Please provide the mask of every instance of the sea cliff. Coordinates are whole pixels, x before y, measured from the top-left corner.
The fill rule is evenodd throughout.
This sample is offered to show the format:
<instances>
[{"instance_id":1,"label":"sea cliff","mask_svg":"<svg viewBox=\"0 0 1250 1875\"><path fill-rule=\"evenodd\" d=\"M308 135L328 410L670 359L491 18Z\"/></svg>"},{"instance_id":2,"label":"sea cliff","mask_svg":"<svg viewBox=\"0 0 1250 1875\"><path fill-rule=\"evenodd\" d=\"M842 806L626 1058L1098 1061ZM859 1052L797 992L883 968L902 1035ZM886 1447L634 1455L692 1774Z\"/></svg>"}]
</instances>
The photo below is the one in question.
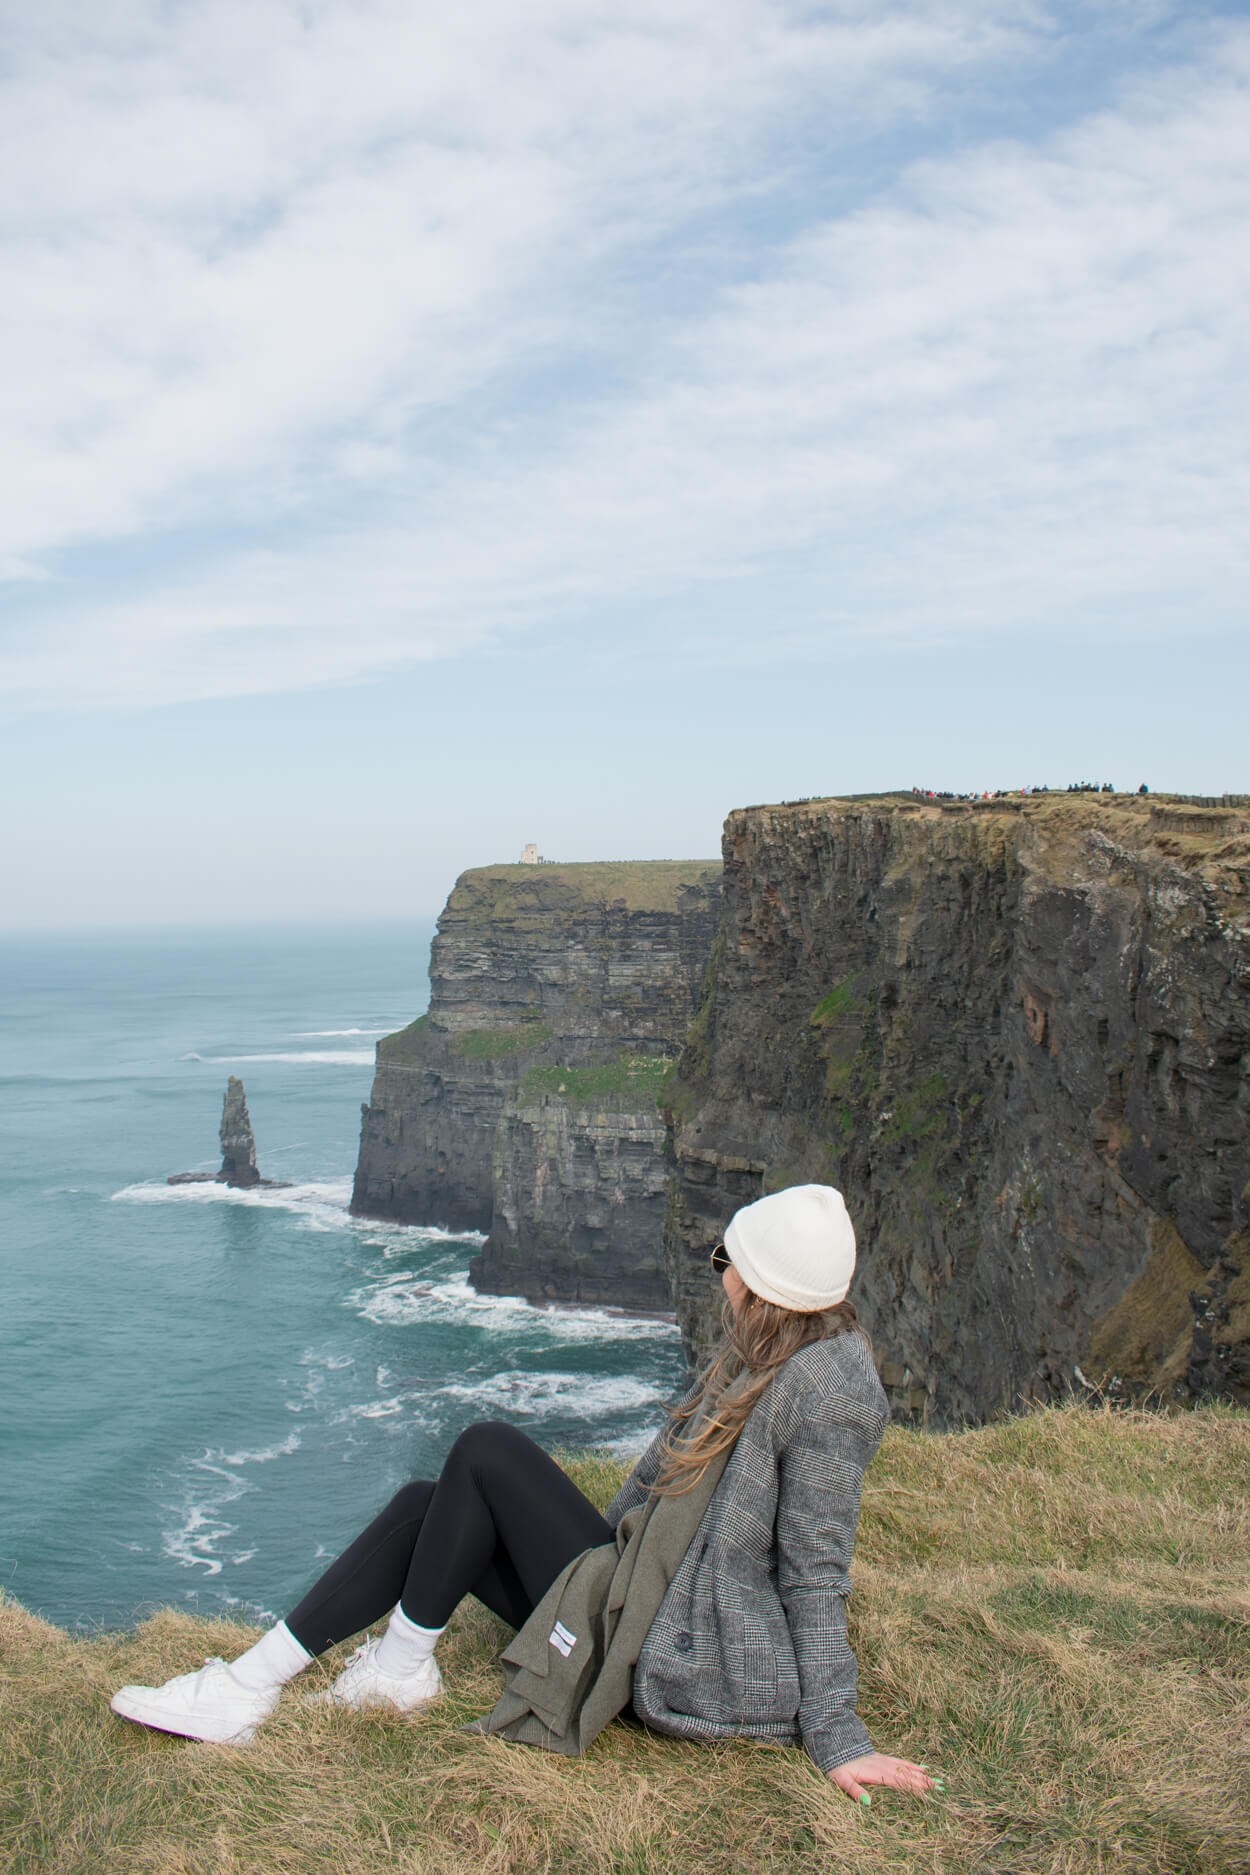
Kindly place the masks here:
<instances>
[{"instance_id":1,"label":"sea cliff","mask_svg":"<svg viewBox=\"0 0 1250 1875\"><path fill-rule=\"evenodd\" d=\"M1211 1393L1250 1401L1250 818L1244 809L1199 808L1132 797L1055 795L1003 802L923 804L906 796L748 808L725 823L723 920L700 1009L666 1094L673 1170L664 1244L679 1317L692 1357L712 1340L721 1301L707 1270L707 1251L738 1204L801 1179L834 1182L845 1191L861 1240L856 1296L896 1412L935 1426L982 1418L1023 1399L1048 1400L1085 1387L1187 1400Z\"/></svg>"},{"instance_id":2,"label":"sea cliff","mask_svg":"<svg viewBox=\"0 0 1250 1875\"><path fill-rule=\"evenodd\" d=\"M720 864L701 861L495 866L468 871L458 880L438 924L430 961L431 999L427 1015L379 1044L371 1101L364 1109L352 1208L360 1214L490 1233L472 1274L479 1288L540 1298L666 1308L673 1306L662 1256L665 1130L656 1105L661 1082L689 1027L717 923Z\"/></svg>"}]
</instances>

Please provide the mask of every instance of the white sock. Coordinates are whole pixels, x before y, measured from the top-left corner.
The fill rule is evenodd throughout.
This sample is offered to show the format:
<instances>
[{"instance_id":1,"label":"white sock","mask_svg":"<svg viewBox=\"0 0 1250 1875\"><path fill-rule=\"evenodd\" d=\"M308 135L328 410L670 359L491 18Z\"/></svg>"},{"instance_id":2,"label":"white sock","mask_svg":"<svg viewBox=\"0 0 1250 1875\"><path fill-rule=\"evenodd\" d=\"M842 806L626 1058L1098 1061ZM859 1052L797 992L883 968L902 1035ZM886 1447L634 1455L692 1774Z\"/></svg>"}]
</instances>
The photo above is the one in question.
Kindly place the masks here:
<instances>
[{"instance_id":1,"label":"white sock","mask_svg":"<svg viewBox=\"0 0 1250 1875\"><path fill-rule=\"evenodd\" d=\"M416 1672L433 1655L437 1642L444 1631L442 1627L431 1629L415 1624L398 1605L391 1615L388 1627L378 1645L375 1661L380 1671L392 1677L405 1678Z\"/></svg>"},{"instance_id":2,"label":"white sock","mask_svg":"<svg viewBox=\"0 0 1250 1875\"><path fill-rule=\"evenodd\" d=\"M229 1674L243 1687L252 1691L263 1692L275 1689L294 1677L310 1664L314 1656L307 1652L283 1622L279 1622L248 1650L228 1665Z\"/></svg>"}]
</instances>

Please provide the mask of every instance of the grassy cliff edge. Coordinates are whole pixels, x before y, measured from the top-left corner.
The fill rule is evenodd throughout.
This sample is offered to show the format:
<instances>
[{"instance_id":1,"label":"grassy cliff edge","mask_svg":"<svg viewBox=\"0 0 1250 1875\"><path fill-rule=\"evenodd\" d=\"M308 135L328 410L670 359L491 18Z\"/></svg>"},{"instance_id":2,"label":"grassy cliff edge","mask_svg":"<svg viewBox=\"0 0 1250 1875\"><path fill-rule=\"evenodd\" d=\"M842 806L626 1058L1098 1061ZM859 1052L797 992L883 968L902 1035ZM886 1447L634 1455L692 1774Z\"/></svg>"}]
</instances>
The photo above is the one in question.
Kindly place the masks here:
<instances>
[{"instance_id":1,"label":"grassy cliff edge","mask_svg":"<svg viewBox=\"0 0 1250 1875\"><path fill-rule=\"evenodd\" d=\"M481 1610L465 1609L441 1649L449 1696L422 1715L351 1715L304 1705L334 1660L295 1684L251 1751L184 1743L112 1719L106 1701L121 1681L158 1681L214 1652L231 1658L253 1638L250 1629L161 1611L131 1632L77 1639L0 1598L0 1866L11 1871L136 1871L159 1875L411 1871L413 1875L546 1871L572 1875L738 1874L742 1871L1036 1871L1056 1875L1107 1869L1241 1875L1250 1863L1250 1414L1216 1406L1176 1416L1061 1406L938 1437L892 1428L866 1482L850 1618L861 1667L860 1710L879 1745L941 1768L947 1795L920 1803L882 1791L869 1811L849 1804L795 1750L687 1745L617 1724L578 1762L463 1734L461 1725L494 1701L501 1627ZM609 1458L570 1458L582 1488L604 1503L620 1476Z\"/></svg>"},{"instance_id":2,"label":"grassy cliff edge","mask_svg":"<svg viewBox=\"0 0 1250 1875\"><path fill-rule=\"evenodd\" d=\"M477 923L539 912L549 916L555 907L571 910L583 905L611 905L627 911L674 913L680 909L682 894L692 888L704 888L720 876L720 859L548 862L538 865L503 863L469 869L458 878L443 914Z\"/></svg>"}]
</instances>

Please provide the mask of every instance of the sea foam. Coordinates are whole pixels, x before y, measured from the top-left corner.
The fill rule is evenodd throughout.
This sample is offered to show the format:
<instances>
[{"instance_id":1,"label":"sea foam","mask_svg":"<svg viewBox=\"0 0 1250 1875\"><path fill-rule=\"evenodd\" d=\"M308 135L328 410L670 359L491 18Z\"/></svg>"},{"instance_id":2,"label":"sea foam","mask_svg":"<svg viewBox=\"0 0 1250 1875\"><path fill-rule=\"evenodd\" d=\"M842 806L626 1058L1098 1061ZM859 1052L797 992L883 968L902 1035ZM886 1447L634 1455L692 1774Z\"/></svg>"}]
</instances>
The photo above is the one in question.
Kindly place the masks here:
<instances>
[{"instance_id":1,"label":"sea foam","mask_svg":"<svg viewBox=\"0 0 1250 1875\"><path fill-rule=\"evenodd\" d=\"M645 1406L660 1407L664 1401L654 1385L629 1376L598 1377L566 1372L533 1373L515 1369L472 1384L453 1383L434 1389L436 1395L522 1416L556 1414L581 1420L637 1410Z\"/></svg>"},{"instance_id":2,"label":"sea foam","mask_svg":"<svg viewBox=\"0 0 1250 1875\"><path fill-rule=\"evenodd\" d=\"M161 1553L184 1567L201 1567L209 1577L221 1574L227 1560L217 1554L218 1546L237 1533L238 1527L224 1515L229 1505L260 1487L241 1475L243 1466L268 1463L299 1450L301 1436L293 1431L282 1440L258 1450L232 1453L211 1449L189 1462L191 1474L182 1504L170 1507L178 1521L161 1532Z\"/></svg>"},{"instance_id":3,"label":"sea foam","mask_svg":"<svg viewBox=\"0 0 1250 1875\"><path fill-rule=\"evenodd\" d=\"M226 1465L238 1467L248 1464L263 1464L288 1455L299 1449L301 1442L298 1433L292 1432L280 1441L256 1451L242 1451L234 1453L217 1452L204 1455L207 1460L215 1459Z\"/></svg>"},{"instance_id":4,"label":"sea foam","mask_svg":"<svg viewBox=\"0 0 1250 1875\"><path fill-rule=\"evenodd\" d=\"M174 1204L179 1205L230 1204L295 1213L304 1229L317 1232L341 1231L352 1224L347 1212L352 1183L345 1179L301 1182L285 1185L238 1188L216 1182L212 1172L206 1170L203 1182L172 1185L165 1181L143 1182L127 1186L112 1194L112 1202L139 1204Z\"/></svg>"},{"instance_id":5,"label":"sea foam","mask_svg":"<svg viewBox=\"0 0 1250 1875\"><path fill-rule=\"evenodd\" d=\"M213 1165L202 1165L203 1182L171 1185L167 1180L140 1181L111 1193L111 1202L146 1204L242 1204L297 1213L310 1229L347 1230L379 1249L387 1260L422 1249L455 1244L473 1248L486 1241L480 1233L449 1230L439 1226L415 1225L352 1215L349 1208L353 1184L351 1178L303 1181L243 1189L216 1182Z\"/></svg>"},{"instance_id":6,"label":"sea foam","mask_svg":"<svg viewBox=\"0 0 1250 1875\"><path fill-rule=\"evenodd\" d=\"M327 1029L312 1031L295 1031L295 1039L328 1039L352 1036L373 1036L380 1037L392 1032L386 1029L354 1027Z\"/></svg>"},{"instance_id":7,"label":"sea foam","mask_svg":"<svg viewBox=\"0 0 1250 1875\"><path fill-rule=\"evenodd\" d=\"M371 1066L375 1058L373 1049L352 1050L319 1050L262 1052L206 1058L208 1065L236 1065L250 1063L279 1063L304 1065Z\"/></svg>"},{"instance_id":8,"label":"sea foam","mask_svg":"<svg viewBox=\"0 0 1250 1875\"><path fill-rule=\"evenodd\" d=\"M345 1301L363 1318L381 1326L441 1322L479 1325L499 1334L534 1328L558 1342L596 1342L625 1340L675 1341L678 1333L675 1323L664 1317L638 1316L604 1307L538 1306L521 1298L482 1294L474 1289L463 1274L424 1280L408 1272L396 1273L350 1294Z\"/></svg>"}]
</instances>

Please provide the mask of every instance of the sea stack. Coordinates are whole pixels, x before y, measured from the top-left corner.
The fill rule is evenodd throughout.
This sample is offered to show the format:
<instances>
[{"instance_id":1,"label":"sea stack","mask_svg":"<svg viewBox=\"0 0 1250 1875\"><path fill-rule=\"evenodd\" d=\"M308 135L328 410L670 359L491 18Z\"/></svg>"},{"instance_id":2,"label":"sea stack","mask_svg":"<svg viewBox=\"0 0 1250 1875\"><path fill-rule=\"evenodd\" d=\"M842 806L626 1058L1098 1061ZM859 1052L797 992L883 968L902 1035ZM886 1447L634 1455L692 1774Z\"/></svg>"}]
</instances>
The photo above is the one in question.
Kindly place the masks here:
<instances>
[{"instance_id":1,"label":"sea stack","mask_svg":"<svg viewBox=\"0 0 1250 1875\"><path fill-rule=\"evenodd\" d=\"M223 1159L218 1179L231 1187L248 1188L262 1183L257 1167L255 1141L242 1081L232 1074L228 1080L219 1135Z\"/></svg>"},{"instance_id":2,"label":"sea stack","mask_svg":"<svg viewBox=\"0 0 1250 1875\"><path fill-rule=\"evenodd\" d=\"M225 1094L219 1135L223 1164L217 1173L187 1172L171 1175L166 1182L171 1185L222 1183L234 1189L268 1188L283 1188L288 1182L262 1178L257 1168L255 1140L241 1080L231 1074Z\"/></svg>"}]
</instances>

